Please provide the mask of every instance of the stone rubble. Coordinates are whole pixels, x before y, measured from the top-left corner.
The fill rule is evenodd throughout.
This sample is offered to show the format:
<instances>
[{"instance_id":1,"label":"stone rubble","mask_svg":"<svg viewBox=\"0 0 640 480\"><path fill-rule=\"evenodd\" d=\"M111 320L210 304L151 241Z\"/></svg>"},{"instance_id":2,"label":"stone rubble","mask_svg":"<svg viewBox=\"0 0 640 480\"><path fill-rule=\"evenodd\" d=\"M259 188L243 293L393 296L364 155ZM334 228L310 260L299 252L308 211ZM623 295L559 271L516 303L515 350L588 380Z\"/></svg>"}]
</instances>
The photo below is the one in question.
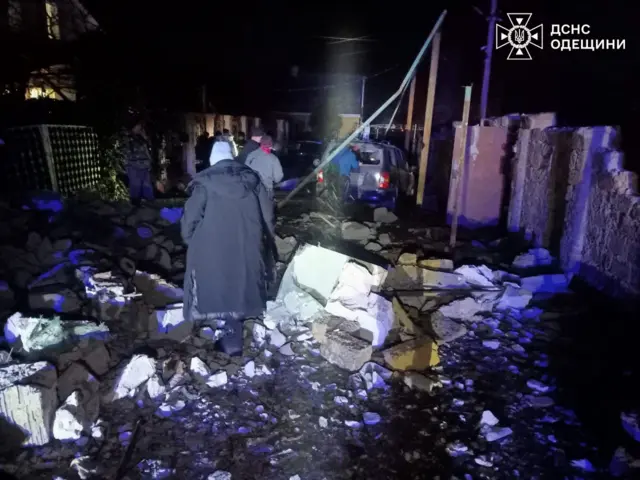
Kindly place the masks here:
<instances>
[{"instance_id":1,"label":"stone rubble","mask_svg":"<svg viewBox=\"0 0 640 480\"><path fill-rule=\"evenodd\" d=\"M0 363L0 429L12 455L0 447L0 470L23 478L68 478L71 471L80 478L114 478L127 446L136 439L136 454L128 468L144 478L274 479L437 478L449 468L453 478L543 478L550 470L560 478L595 478L605 467L617 476L637 473L640 466L629 451L620 446L607 466L594 466L595 453L575 414L561 405L545 348L558 332L535 302L541 294L572 295L565 275L553 273L524 277L525 269L553 265L552 257L539 248L518 256L512 265L488 261L474 265L397 249L403 243L400 220L384 208L373 212L374 223L345 221L304 214L278 223L279 289L262 317L245 320L243 356L232 358L214 349L223 326L196 328L181 316L185 249L179 238L180 209L88 203L56 209L47 230L28 231L32 221L21 211L11 222L22 237L24 248L0 246L0 256L11 264L0 272L0 312L6 311ZM361 254L346 255L304 236L315 225L326 231L327 222L336 225L336 235L381 258L378 264ZM620 427L638 442L638 422L634 412L623 412ZM19 292L39 314L15 306ZM428 240L437 245L439 232L432 228ZM52 215L32 208L29 216Z\"/></svg>"}]
</instances>

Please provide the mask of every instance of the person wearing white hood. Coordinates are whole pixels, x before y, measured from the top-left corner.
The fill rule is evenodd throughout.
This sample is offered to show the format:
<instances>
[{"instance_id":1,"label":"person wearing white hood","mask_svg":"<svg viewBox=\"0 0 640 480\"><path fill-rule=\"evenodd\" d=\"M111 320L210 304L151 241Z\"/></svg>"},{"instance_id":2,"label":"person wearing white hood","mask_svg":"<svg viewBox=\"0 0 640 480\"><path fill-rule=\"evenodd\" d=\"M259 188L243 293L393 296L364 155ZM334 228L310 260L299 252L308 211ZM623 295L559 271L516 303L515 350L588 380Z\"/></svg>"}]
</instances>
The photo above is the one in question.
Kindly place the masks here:
<instances>
[{"instance_id":1,"label":"person wearing white hood","mask_svg":"<svg viewBox=\"0 0 640 480\"><path fill-rule=\"evenodd\" d=\"M186 271L184 278L184 292L183 309L184 317L202 325L216 326L222 319L225 323L226 335L220 339L219 347L228 355L241 355L243 346L242 319L259 315L263 312L266 304L268 284L274 280L274 268L277 257L273 216L273 204L258 174L249 167L233 159L231 145L224 141L217 141L213 146L210 158L210 166L197 174L187 188L187 192L190 196L185 205L181 225L182 238L187 245Z\"/></svg>"}]
</instances>

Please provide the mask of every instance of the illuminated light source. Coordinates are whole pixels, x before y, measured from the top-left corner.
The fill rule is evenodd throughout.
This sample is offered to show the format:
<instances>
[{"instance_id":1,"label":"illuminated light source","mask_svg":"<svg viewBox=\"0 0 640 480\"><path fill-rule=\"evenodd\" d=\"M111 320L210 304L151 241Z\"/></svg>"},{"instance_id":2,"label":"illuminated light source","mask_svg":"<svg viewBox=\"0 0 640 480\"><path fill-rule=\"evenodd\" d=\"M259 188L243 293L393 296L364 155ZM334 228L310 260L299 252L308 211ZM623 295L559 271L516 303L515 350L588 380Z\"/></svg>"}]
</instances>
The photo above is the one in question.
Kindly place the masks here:
<instances>
[{"instance_id":1,"label":"illuminated light source","mask_svg":"<svg viewBox=\"0 0 640 480\"><path fill-rule=\"evenodd\" d=\"M324 182L324 178L323 171L319 171L317 175L317 181L318 183L322 183Z\"/></svg>"}]
</instances>

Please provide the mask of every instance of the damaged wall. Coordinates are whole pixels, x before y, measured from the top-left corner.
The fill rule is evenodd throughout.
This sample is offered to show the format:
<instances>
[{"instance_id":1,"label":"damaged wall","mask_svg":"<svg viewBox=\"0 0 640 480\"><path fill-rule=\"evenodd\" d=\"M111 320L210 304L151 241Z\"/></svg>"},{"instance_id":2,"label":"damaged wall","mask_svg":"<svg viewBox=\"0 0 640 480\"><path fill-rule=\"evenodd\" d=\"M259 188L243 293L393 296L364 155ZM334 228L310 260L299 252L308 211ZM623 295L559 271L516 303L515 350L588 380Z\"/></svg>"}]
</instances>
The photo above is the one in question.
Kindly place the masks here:
<instances>
[{"instance_id":1,"label":"damaged wall","mask_svg":"<svg viewBox=\"0 0 640 480\"><path fill-rule=\"evenodd\" d=\"M459 225L469 228L498 225L504 182L501 166L502 160L505 154L508 132L505 128L473 126L468 129L464 171L462 177L462 185L459 192L458 205ZM462 147L461 136L463 132L461 126L456 124L456 128L447 211L447 222L451 222L456 201L456 184L458 180L457 170Z\"/></svg>"},{"instance_id":2,"label":"damaged wall","mask_svg":"<svg viewBox=\"0 0 640 480\"><path fill-rule=\"evenodd\" d=\"M634 174L622 169L622 153L617 150L619 142L617 131L611 127L524 129L520 131L514 162L508 223L510 230L524 232L535 244L548 248L559 257L560 264L567 272L578 275L593 286L616 296L640 293L640 209Z\"/></svg>"}]
</instances>

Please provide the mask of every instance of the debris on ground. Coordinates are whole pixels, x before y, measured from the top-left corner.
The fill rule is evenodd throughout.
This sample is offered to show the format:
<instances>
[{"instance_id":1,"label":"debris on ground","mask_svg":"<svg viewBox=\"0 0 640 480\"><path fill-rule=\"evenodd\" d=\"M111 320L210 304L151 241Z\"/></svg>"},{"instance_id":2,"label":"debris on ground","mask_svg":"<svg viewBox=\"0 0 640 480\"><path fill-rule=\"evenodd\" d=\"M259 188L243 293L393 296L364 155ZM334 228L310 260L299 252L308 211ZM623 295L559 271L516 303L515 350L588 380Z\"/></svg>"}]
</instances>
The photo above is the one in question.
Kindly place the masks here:
<instances>
[{"instance_id":1,"label":"debris on ground","mask_svg":"<svg viewBox=\"0 0 640 480\"><path fill-rule=\"evenodd\" d=\"M35 204L27 211L0 210L15 239L0 246L0 258L8 264L0 273L0 311L5 312L0 350L0 427L4 440L0 470L21 478L68 478L70 471L81 478L115 478L122 468L146 478L272 479L429 478L547 478L596 478L602 467L617 476L637 473L639 464L622 446L602 465L597 464L592 442L573 412L562 405L545 346L558 334L556 323L535 301L541 295L573 295L564 273L525 275L528 268L553 266L554 260L545 249L531 249L512 261L461 263L436 250L444 237L436 228L426 236L433 247L429 252L402 251L407 238L417 238L423 229L406 230L401 220L384 208L373 211L373 222L343 221L316 214L278 219L278 290L262 316L244 321L244 355L232 358L215 348L225 325L193 325L182 316L182 286L186 251L179 234L180 208L137 207L99 202L65 202L53 220ZM339 238L360 248L349 253L309 238L309 232L326 230L333 224ZM640 438L636 413L622 412L619 428L637 442ZM391 261L389 267L367 255Z\"/></svg>"}]
</instances>

